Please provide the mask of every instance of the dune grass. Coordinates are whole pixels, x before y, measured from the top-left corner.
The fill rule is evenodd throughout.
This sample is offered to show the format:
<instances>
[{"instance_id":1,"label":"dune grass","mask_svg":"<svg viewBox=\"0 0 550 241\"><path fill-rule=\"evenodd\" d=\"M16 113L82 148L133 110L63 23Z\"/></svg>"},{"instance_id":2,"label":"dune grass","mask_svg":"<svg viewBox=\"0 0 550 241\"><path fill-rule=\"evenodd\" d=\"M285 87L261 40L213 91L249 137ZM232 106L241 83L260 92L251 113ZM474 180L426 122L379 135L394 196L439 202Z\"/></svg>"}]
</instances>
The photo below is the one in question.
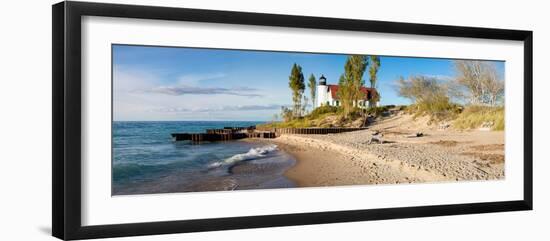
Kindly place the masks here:
<instances>
[{"instance_id":1,"label":"dune grass","mask_svg":"<svg viewBox=\"0 0 550 241\"><path fill-rule=\"evenodd\" d=\"M437 123L443 121L448 121L452 122L452 126L457 129L462 129L462 130L479 128L486 124L491 127L492 130L504 130L504 107L478 106L463 106L445 101L438 102L424 103L410 105L406 108L406 112L412 114L416 117L421 116L430 116L430 123Z\"/></svg>"},{"instance_id":2,"label":"dune grass","mask_svg":"<svg viewBox=\"0 0 550 241\"><path fill-rule=\"evenodd\" d=\"M412 114L416 117L429 115L432 122L437 122L455 119L462 111L463 107L459 105L449 102L448 99L443 99L438 101L424 102L413 104L409 106L405 109L408 113Z\"/></svg>"},{"instance_id":3,"label":"dune grass","mask_svg":"<svg viewBox=\"0 0 550 241\"><path fill-rule=\"evenodd\" d=\"M326 118L328 116L334 115L338 115L342 112L341 108L330 106L323 106L315 109L309 114L303 117L297 118L287 121L278 122L274 122L257 125L257 129L281 128L299 128L316 127L318 120Z\"/></svg>"},{"instance_id":4,"label":"dune grass","mask_svg":"<svg viewBox=\"0 0 550 241\"><path fill-rule=\"evenodd\" d=\"M260 129L283 128L297 128L320 127L330 127L328 126L324 126L320 125L321 121L322 120L330 116L340 116L335 113L322 113L324 114L319 114L314 117L307 116L293 119L289 121L273 122L262 124L257 125L256 128Z\"/></svg>"},{"instance_id":5,"label":"dune grass","mask_svg":"<svg viewBox=\"0 0 550 241\"><path fill-rule=\"evenodd\" d=\"M320 106L322 107L315 108L312 112L305 116L286 121L268 123L257 125L257 129L284 128L297 128L320 127L331 127L341 125L354 120L362 114L357 110L353 110L348 118L343 118L343 109L339 107L329 106Z\"/></svg>"},{"instance_id":6,"label":"dune grass","mask_svg":"<svg viewBox=\"0 0 550 241\"><path fill-rule=\"evenodd\" d=\"M440 121L451 121L454 128L463 130L480 128L484 124L491 123L492 130L504 130L504 107L474 106L463 106L446 102L427 105L421 105L417 104L408 106L398 106L398 109L417 116L429 115L432 121L436 123ZM357 120L366 114L369 115L379 116L384 112L397 106L385 106L369 108L363 113L359 109L352 111L348 117L343 117L343 112L341 108L330 106L323 106L313 110L312 112L305 116L287 121L279 122L274 122L257 125L257 129L286 128L330 127L339 126L343 126Z\"/></svg>"},{"instance_id":7,"label":"dune grass","mask_svg":"<svg viewBox=\"0 0 550 241\"><path fill-rule=\"evenodd\" d=\"M259 129L281 128L303 128L312 127L313 125L312 121L306 118L298 118L289 121L283 122L274 122L262 124L257 125L256 128Z\"/></svg>"},{"instance_id":8,"label":"dune grass","mask_svg":"<svg viewBox=\"0 0 550 241\"><path fill-rule=\"evenodd\" d=\"M481 127L485 123L493 122L492 130L504 130L505 125L504 122L504 107L473 106L467 106L457 117L453 122L453 126L458 129L473 129Z\"/></svg>"},{"instance_id":9,"label":"dune grass","mask_svg":"<svg viewBox=\"0 0 550 241\"><path fill-rule=\"evenodd\" d=\"M325 105L325 106L318 107L314 109L311 113L305 116L305 118L312 119L316 119L330 113L330 114L341 113L343 112L342 108L335 107L333 106L329 106Z\"/></svg>"}]
</instances>

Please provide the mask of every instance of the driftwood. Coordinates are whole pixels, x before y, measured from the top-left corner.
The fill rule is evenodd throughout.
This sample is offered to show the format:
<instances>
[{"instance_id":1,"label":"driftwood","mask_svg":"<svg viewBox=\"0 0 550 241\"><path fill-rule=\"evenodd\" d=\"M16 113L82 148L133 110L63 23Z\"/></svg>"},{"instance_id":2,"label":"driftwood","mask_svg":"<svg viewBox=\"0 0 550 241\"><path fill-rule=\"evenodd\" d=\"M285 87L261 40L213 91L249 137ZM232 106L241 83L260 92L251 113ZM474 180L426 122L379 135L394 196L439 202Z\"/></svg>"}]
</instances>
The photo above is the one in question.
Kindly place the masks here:
<instances>
[{"instance_id":1,"label":"driftwood","mask_svg":"<svg viewBox=\"0 0 550 241\"><path fill-rule=\"evenodd\" d=\"M407 138L413 138L422 137L425 135L421 132L417 132L417 133L410 135L407 136Z\"/></svg>"},{"instance_id":2,"label":"driftwood","mask_svg":"<svg viewBox=\"0 0 550 241\"><path fill-rule=\"evenodd\" d=\"M378 142L376 143L382 144L384 143L383 138L383 134L377 131L371 136L371 137L368 142L368 144L372 144L374 142Z\"/></svg>"}]
</instances>

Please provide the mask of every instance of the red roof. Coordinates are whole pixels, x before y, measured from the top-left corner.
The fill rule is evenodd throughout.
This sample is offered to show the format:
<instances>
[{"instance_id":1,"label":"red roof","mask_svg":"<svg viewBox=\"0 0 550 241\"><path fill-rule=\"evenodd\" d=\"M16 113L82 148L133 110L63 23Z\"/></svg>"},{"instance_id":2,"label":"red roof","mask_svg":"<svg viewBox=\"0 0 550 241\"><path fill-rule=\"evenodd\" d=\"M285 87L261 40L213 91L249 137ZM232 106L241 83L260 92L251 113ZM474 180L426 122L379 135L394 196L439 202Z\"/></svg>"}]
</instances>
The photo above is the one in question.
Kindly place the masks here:
<instances>
[{"instance_id":1,"label":"red roof","mask_svg":"<svg viewBox=\"0 0 550 241\"><path fill-rule=\"evenodd\" d=\"M363 94L364 92L365 100L369 100L378 95L378 94L375 88L373 88L361 87L360 89ZM338 85L328 85L328 91L331 92L332 99L339 99L338 95L337 94L339 87Z\"/></svg>"}]
</instances>

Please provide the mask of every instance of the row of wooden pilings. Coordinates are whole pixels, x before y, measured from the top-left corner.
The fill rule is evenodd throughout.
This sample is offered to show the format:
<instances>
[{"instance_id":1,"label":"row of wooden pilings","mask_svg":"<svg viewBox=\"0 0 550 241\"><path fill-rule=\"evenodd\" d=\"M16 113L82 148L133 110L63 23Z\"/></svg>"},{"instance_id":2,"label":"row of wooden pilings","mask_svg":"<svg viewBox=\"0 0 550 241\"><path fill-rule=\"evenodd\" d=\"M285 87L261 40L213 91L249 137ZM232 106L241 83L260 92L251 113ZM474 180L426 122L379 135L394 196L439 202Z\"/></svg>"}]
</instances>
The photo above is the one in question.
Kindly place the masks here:
<instances>
[{"instance_id":1,"label":"row of wooden pilings","mask_svg":"<svg viewBox=\"0 0 550 241\"><path fill-rule=\"evenodd\" d=\"M255 128L249 127L244 127L240 128L235 128L213 129L207 129L205 133L172 133L171 135L173 140L178 141L189 140L193 142L212 141L224 141L241 139L248 138L275 138L276 136L275 132L267 131L256 131Z\"/></svg>"},{"instance_id":2,"label":"row of wooden pilings","mask_svg":"<svg viewBox=\"0 0 550 241\"><path fill-rule=\"evenodd\" d=\"M240 139L249 138L249 133L174 133L172 134L171 135L173 140L178 141L189 140L193 142L212 141L226 141Z\"/></svg>"},{"instance_id":3,"label":"row of wooden pilings","mask_svg":"<svg viewBox=\"0 0 550 241\"><path fill-rule=\"evenodd\" d=\"M209 134L228 134L233 133L246 131L248 132L252 132L255 130L255 126L251 126L249 127L225 127L222 129L206 129L206 133Z\"/></svg>"},{"instance_id":4,"label":"row of wooden pilings","mask_svg":"<svg viewBox=\"0 0 550 241\"><path fill-rule=\"evenodd\" d=\"M286 134L325 134L342 133L346 132L357 131L367 129L366 127L362 127L360 128L274 128L273 130L277 135Z\"/></svg>"},{"instance_id":5,"label":"row of wooden pilings","mask_svg":"<svg viewBox=\"0 0 550 241\"><path fill-rule=\"evenodd\" d=\"M175 133L171 134L172 138L176 141L189 140L193 142L214 141L224 141L248 138L275 138L283 134L320 134L318 135L348 132L362 130L367 128L275 128L267 130L257 130L250 128L225 128L223 129L210 129L206 130L206 133Z\"/></svg>"}]
</instances>

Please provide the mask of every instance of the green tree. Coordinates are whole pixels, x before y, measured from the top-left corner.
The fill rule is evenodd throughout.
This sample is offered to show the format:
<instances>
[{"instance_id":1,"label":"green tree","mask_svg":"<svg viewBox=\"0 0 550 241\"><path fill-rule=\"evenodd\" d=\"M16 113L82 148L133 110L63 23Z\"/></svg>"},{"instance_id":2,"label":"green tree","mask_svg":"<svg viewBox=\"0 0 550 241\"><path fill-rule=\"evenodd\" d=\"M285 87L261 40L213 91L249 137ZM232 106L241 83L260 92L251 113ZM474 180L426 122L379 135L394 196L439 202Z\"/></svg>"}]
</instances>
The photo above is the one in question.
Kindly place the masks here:
<instances>
[{"instance_id":1,"label":"green tree","mask_svg":"<svg viewBox=\"0 0 550 241\"><path fill-rule=\"evenodd\" d=\"M339 88L337 94L340 100L340 105L344 111L344 112L347 116L347 112L352 106L350 107L350 103L352 105L351 98L352 100L351 87L352 89L351 84L344 74L342 74L339 79Z\"/></svg>"},{"instance_id":2,"label":"green tree","mask_svg":"<svg viewBox=\"0 0 550 241\"><path fill-rule=\"evenodd\" d=\"M294 63L293 67L292 65L291 73L289 77L289 86L292 92L293 110L292 108L293 118L300 117L302 113L302 102L301 104L303 94L305 89L304 77L303 75L301 66L300 66L295 63Z\"/></svg>"},{"instance_id":3,"label":"green tree","mask_svg":"<svg viewBox=\"0 0 550 241\"><path fill-rule=\"evenodd\" d=\"M380 59L378 56L372 55L374 56L370 56L370 66L369 71L370 79L370 87L372 88L376 88L377 77L377 73L380 67Z\"/></svg>"},{"instance_id":4,"label":"green tree","mask_svg":"<svg viewBox=\"0 0 550 241\"><path fill-rule=\"evenodd\" d=\"M315 106L316 88L316 79L314 75L312 73L309 78L308 86L310 90L312 104L312 108L316 107Z\"/></svg>"},{"instance_id":5,"label":"green tree","mask_svg":"<svg viewBox=\"0 0 550 241\"><path fill-rule=\"evenodd\" d=\"M370 62L369 75L370 87L372 88L376 88L377 86L377 73L381 65L379 56L373 55L371 56L370 57ZM380 94L377 94L372 97L374 98L369 101L373 102L376 102L380 100Z\"/></svg>"},{"instance_id":6,"label":"green tree","mask_svg":"<svg viewBox=\"0 0 550 241\"><path fill-rule=\"evenodd\" d=\"M360 55L352 55L347 58L344 68L345 71L343 75L341 75L339 82L339 86L338 95L340 99L341 105L344 111L344 115L347 116L351 113L354 107L356 101L364 99L364 94L360 90L364 84L363 75L368 65L368 60L366 56Z\"/></svg>"}]
</instances>

